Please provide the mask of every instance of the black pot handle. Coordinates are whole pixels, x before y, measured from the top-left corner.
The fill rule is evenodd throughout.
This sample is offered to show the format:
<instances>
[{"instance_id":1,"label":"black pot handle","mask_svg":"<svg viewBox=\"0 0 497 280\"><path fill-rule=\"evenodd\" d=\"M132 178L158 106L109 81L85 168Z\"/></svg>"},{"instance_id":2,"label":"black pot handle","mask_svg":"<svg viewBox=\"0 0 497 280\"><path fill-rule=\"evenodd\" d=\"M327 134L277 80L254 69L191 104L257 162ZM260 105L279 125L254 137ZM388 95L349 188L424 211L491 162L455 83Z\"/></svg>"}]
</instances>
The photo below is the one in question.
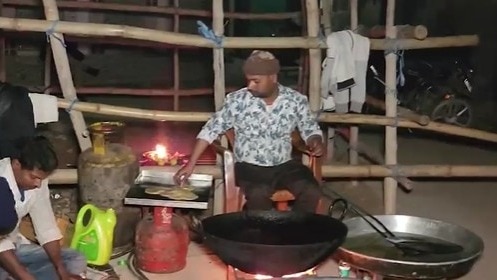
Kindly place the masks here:
<instances>
[{"instance_id":1,"label":"black pot handle","mask_svg":"<svg viewBox=\"0 0 497 280\"><path fill-rule=\"evenodd\" d=\"M337 205L342 204L343 209L338 213L340 213L337 219L341 221L344 219L347 213L349 207L348 204L347 200L340 198L339 199L335 199L331 204L328 210L329 215L332 217L336 216L334 214L337 210Z\"/></svg>"}]
</instances>

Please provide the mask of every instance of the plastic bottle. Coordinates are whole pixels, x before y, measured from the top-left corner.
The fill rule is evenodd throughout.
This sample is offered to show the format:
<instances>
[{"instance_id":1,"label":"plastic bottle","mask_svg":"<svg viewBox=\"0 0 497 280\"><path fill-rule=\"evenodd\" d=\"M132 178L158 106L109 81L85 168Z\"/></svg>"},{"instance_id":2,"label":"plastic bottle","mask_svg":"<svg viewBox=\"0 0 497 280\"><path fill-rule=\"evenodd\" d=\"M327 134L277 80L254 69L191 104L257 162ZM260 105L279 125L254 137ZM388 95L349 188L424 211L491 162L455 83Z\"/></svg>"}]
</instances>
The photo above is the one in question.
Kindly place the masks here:
<instances>
[{"instance_id":1,"label":"plastic bottle","mask_svg":"<svg viewBox=\"0 0 497 280\"><path fill-rule=\"evenodd\" d=\"M102 210L91 204L87 204L82 207L78 213L73 236L70 247L80 252L86 257L88 264L97 265L101 266L108 264L112 254L112 249L114 230L116 223L116 215L113 209Z\"/></svg>"}]
</instances>

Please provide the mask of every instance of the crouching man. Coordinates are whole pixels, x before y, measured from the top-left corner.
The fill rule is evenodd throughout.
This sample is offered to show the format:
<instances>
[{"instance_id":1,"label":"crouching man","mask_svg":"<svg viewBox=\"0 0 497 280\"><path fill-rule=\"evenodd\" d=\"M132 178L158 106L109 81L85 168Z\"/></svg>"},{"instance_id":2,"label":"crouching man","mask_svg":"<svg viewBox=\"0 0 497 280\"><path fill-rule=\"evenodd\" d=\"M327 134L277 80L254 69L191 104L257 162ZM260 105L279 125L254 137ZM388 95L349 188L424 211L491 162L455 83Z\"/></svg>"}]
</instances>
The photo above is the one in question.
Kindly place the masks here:
<instances>
[{"instance_id":1,"label":"crouching man","mask_svg":"<svg viewBox=\"0 0 497 280\"><path fill-rule=\"evenodd\" d=\"M47 177L57 168L57 157L48 140L42 137L36 137L23 140L19 140L16 144L19 152L11 157L0 160L0 177L5 178L12 192L19 221L25 216L29 214L31 218L37 239L40 245L32 244L17 244L18 224L15 230L0 241L0 280L12 279L27 280L70 280L81 279L86 270L86 259L76 251L68 249L62 249L59 241L62 237L54 216L51 205Z\"/></svg>"}]
</instances>

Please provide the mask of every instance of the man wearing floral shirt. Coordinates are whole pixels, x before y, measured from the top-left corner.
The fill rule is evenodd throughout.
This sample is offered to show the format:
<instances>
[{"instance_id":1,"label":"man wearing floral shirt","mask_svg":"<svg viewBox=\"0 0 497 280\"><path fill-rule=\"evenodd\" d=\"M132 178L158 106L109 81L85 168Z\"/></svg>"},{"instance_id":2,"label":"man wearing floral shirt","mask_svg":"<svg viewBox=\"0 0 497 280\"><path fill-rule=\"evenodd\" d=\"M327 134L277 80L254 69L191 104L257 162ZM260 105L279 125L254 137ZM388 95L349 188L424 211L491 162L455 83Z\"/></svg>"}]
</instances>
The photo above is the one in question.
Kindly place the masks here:
<instances>
[{"instance_id":1,"label":"man wearing floral shirt","mask_svg":"<svg viewBox=\"0 0 497 280\"><path fill-rule=\"evenodd\" d=\"M192 173L195 165L200 156L209 145L222 134L233 127L235 136L234 146L235 168L237 184L242 190L247 201L245 208L251 210L270 210L273 206L270 197L277 188L284 187L290 191L296 198L293 209L299 211L315 212L322 193L311 171L302 163L292 159L291 154L292 150L291 133L297 128L312 155L321 156L323 152L322 132L315 118L311 113L308 102L307 97L292 89L279 84L277 75L280 69L279 61L270 53L265 51L254 51L247 59L244 64L243 69L248 83L246 87L227 95L223 107L213 115L203 127L199 134L190 159L186 165L175 174L176 181L186 180Z\"/></svg>"}]
</instances>

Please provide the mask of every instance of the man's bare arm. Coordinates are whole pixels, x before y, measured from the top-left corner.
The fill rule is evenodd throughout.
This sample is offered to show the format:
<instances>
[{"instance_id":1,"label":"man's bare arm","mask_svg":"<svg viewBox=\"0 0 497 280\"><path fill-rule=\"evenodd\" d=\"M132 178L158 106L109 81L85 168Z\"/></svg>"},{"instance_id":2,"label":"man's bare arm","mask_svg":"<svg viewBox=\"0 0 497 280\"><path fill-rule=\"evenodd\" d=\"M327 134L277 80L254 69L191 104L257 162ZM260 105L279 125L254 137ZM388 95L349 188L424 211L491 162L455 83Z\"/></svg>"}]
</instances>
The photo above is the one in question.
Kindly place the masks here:
<instances>
[{"instance_id":1,"label":"man's bare arm","mask_svg":"<svg viewBox=\"0 0 497 280\"><path fill-rule=\"evenodd\" d=\"M14 279L19 280L36 280L29 272L20 262L16 255L15 256L14 250L8 250L6 251L0 252L0 261L1 267L11 275Z\"/></svg>"}]
</instances>

